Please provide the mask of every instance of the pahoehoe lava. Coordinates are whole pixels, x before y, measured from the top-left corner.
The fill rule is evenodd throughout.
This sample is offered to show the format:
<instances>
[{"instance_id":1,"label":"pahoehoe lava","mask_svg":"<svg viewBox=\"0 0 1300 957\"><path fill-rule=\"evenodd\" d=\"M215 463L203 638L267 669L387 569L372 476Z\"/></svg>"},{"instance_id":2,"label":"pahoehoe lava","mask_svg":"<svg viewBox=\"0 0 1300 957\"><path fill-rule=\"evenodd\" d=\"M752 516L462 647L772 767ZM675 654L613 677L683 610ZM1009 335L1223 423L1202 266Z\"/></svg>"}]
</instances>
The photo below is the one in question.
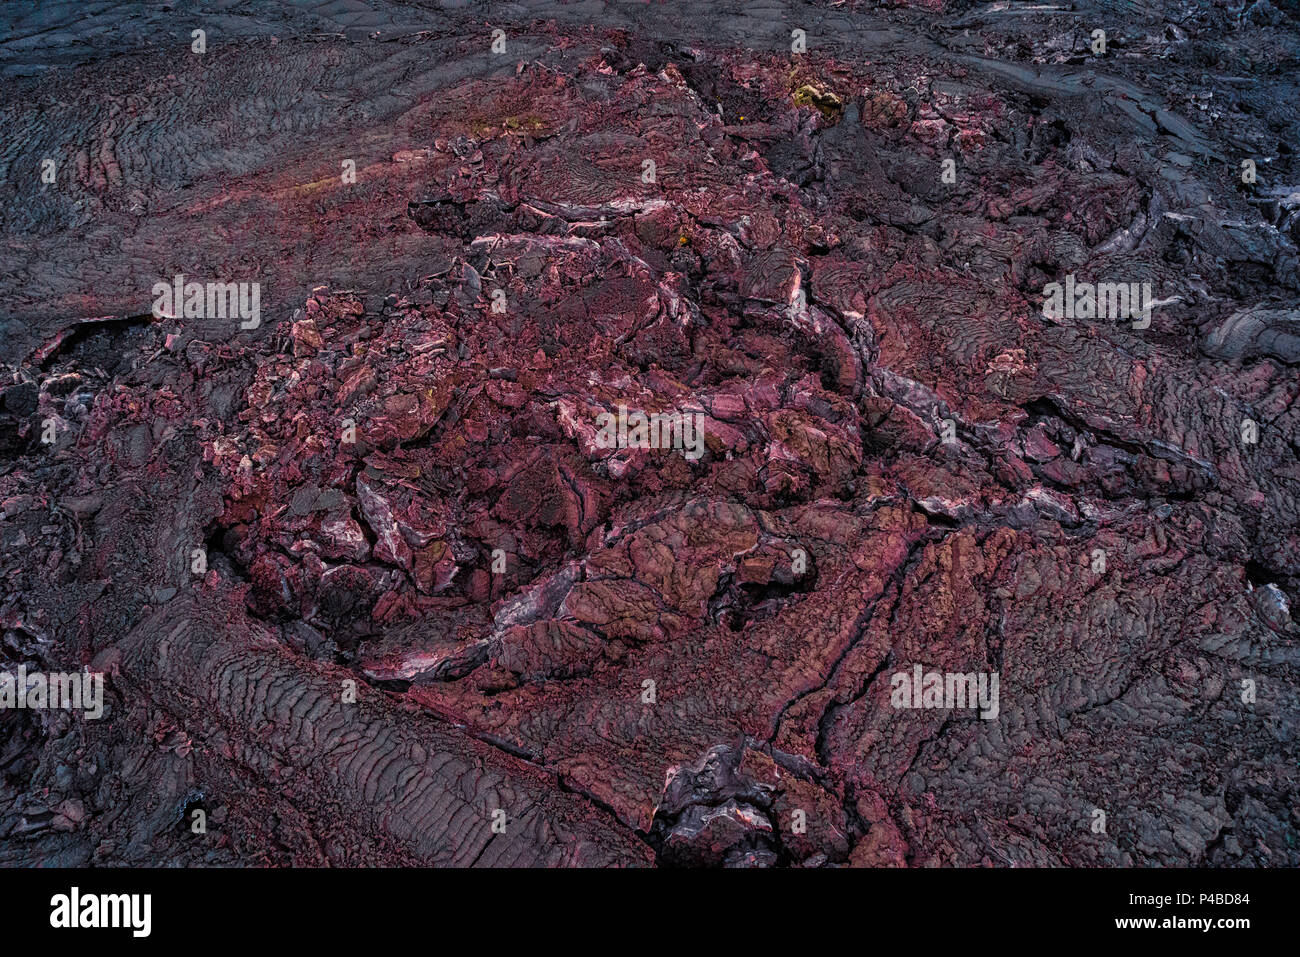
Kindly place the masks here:
<instances>
[{"instance_id":1,"label":"pahoehoe lava","mask_svg":"<svg viewBox=\"0 0 1300 957\"><path fill-rule=\"evenodd\" d=\"M1300 70L1296 0L1035 4L949 0L463 4L384 0L88 5L72 1L0 5L0 659L4 672L104 674L102 717L55 707L0 707L0 863L32 865L865 866L1297 866L1300 564ZM915 672L996 679L992 708L898 695ZM211 284L258 288L257 314L212 308ZM1102 285L1145 299L1147 319L1105 314ZM1097 289L1087 308L1044 310L1045 288ZM637 414L661 426L635 439Z\"/></svg>"}]
</instances>

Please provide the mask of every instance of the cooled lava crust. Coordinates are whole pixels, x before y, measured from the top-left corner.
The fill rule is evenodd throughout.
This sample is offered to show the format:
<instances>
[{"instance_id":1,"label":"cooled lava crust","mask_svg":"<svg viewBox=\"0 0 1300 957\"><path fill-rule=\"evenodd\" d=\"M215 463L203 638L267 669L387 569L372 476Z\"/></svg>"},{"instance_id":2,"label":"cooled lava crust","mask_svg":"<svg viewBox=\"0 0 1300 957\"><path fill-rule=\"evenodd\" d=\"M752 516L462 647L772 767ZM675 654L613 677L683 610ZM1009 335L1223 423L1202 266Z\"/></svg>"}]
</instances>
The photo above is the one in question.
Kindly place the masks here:
<instances>
[{"instance_id":1,"label":"cooled lava crust","mask_svg":"<svg viewBox=\"0 0 1300 957\"><path fill-rule=\"evenodd\" d=\"M63 710L0 710L0 863L105 865L1298 866L1299 645L1289 609L1300 596L1299 15L1295 2L1023 5L960 2L370 3L4 4L0 30L0 623L4 669L104 672L106 705L99 721ZM1150 284L1150 323L1045 315L1043 289L1066 278ZM185 280L260 283L261 324L154 310L153 285ZM914 670L999 676L998 711L895 707L893 680ZM622 407L701 422L701 454L602 443L597 419Z\"/></svg>"}]
</instances>

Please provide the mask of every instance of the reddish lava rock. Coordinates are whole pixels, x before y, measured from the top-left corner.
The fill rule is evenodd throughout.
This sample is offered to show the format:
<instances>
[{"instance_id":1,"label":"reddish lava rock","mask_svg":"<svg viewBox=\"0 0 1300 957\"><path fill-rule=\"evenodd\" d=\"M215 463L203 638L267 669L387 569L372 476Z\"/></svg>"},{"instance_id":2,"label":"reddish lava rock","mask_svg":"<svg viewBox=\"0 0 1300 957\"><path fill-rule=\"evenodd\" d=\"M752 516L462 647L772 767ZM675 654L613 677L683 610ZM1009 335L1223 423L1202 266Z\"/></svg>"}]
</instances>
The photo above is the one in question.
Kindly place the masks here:
<instances>
[{"instance_id":1,"label":"reddish lava rock","mask_svg":"<svg viewBox=\"0 0 1300 957\"><path fill-rule=\"evenodd\" d=\"M56 190L5 182L0 417L0 620L6 666L105 673L105 716L92 722L63 711L0 711L0 860L7 863L540 866L1296 866L1300 542L1296 108L1285 31L1262 13L1230 31L1228 12L1204 3L1175 30L1159 11L1132 12L1131 59L1081 68L1088 37L1050 11L1007 18L963 4L815 4L819 41L799 56L771 43L786 9L729 16L691 1L590 23L587 5L517 5L506 57L487 57L490 29L471 11L443 13L438 31L397 3L384 42L317 36L333 7L301 2L232 25L246 40L153 81L157 49L95 39L59 72L34 69L43 49L1 40L7 142L70 142ZM1043 313L1043 288L1068 276L1152 286L1151 324ZM199 281L261 282L262 319L150 314L150 286L180 273ZM913 674L988 678L993 698L929 701ZM1244 43L1261 66L1258 89L1206 71ZM1241 143L1275 160L1251 186L1234 181ZM115 13L118 40L150 35L153 11ZM1217 50L1192 57L1179 47L1186 29ZM200 805L211 824L201 840L183 822ZM211 137L252 128L240 152Z\"/></svg>"}]
</instances>

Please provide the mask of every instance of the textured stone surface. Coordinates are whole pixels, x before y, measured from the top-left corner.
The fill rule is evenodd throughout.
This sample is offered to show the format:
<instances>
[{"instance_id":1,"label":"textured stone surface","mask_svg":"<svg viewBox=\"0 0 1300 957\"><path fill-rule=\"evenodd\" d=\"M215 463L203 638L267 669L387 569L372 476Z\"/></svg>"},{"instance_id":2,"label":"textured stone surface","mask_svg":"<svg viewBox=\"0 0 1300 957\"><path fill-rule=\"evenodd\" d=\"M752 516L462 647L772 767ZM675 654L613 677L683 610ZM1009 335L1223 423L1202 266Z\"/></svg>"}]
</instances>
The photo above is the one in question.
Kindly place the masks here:
<instances>
[{"instance_id":1,"label":"textured stone surface","mask_svg":"<svg viewBox=\"0 0 1300 957\"><path fill-rule=\"evenodd\" d=\"M512 4L489 10L377 2L182 10L5 6L0 44L0 297L0 622L4 668L104 671L106 716L96 722L62 711L0 711L0 861L7 863L796 866L1297 866L1298 642L1289 610L1300 597L1300 286L1294 5L1158 7L831 3ZM262 320L151 316L152 285L174 277L261 284ZM1044 314L1044 287L1070 274L1085 282L1150 283L1151 324ZM894 707L890 681L914 668L1000 677L998 713ZM698 420L699 449L608 447L599 418L622 408ZM190 29L208 29L207 53L189 53ZM1093 28L1108 30L1108 54L1088 49ZM808 53L790 54L793 28L807 30Z\"/></svg>"}]
</instances>

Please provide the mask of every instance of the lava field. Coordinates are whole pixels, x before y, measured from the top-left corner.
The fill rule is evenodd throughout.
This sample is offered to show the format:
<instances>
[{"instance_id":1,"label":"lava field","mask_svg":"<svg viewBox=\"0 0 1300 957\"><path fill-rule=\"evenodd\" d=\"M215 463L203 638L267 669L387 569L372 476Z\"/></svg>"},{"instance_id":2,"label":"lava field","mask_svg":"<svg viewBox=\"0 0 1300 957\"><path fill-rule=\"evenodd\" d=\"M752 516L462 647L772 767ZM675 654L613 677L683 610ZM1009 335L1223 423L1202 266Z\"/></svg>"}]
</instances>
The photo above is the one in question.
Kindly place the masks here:
<instances>
[{"instance_id":1,"label":"lava field","mask_svg":"<svg viewBox=\"0 0 1300 957\"><path fill-rule=\"evenodd\" d=\"M389 1L54 3L0 5L0 864L29 866L1300 867L1300 494L1300 4L1295 0L1077 0L1059 3L916 0L429 3Z\"/></svg>"}]
</instances>

